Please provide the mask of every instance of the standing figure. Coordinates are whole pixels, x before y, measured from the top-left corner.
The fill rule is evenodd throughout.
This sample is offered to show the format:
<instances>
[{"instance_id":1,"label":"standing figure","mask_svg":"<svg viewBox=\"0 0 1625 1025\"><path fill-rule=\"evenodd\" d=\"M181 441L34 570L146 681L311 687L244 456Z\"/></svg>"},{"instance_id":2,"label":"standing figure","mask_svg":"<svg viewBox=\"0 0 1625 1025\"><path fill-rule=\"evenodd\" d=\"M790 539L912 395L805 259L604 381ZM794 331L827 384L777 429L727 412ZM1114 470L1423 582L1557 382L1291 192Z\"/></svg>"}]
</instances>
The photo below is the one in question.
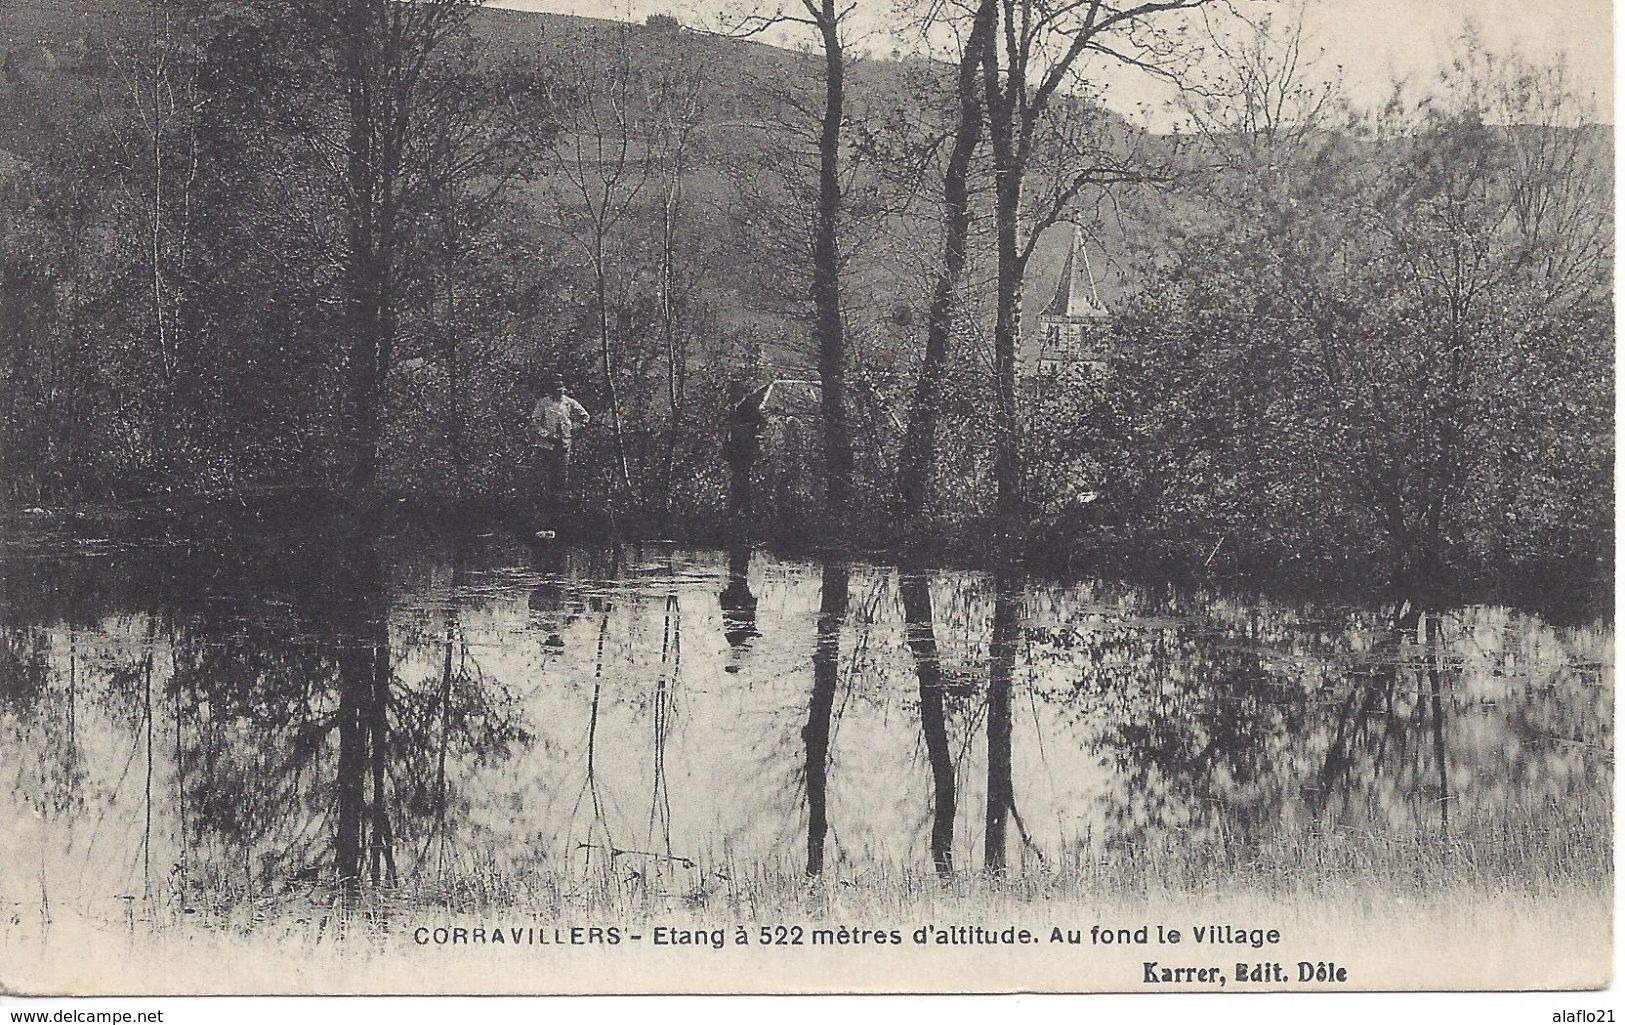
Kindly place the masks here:
<instances>
[{"instance_id":1,"label":"standing figure","mask_svg":"<svg viewBox=\"0 0 1625 1025\"><path fill-rule=\"evenodd\" d=\"M742 382L734 381L729 388L729 406L726 418L727 432L723 456L730 469L729 515L737 520L748 519L752 511L752 475L755 463L760 453L762 432L767 423L766 407L776 381L748 392Z\"/></svg>"},{"instance_id":2,"label":"standing figure","mask_svg":"<svg viewBox=\"0 0 1625 1025\"><path fill-rule=\"evenodd\" d=\"M570 487L570 467L573 430L590 424L590 416L585 408L567 393L563 379L556 376L550 379L547 390L535 405L531 416L532 436L537 452L538 489L541 508L550 512L556 511Z\"/></svg>"}]
</instances>

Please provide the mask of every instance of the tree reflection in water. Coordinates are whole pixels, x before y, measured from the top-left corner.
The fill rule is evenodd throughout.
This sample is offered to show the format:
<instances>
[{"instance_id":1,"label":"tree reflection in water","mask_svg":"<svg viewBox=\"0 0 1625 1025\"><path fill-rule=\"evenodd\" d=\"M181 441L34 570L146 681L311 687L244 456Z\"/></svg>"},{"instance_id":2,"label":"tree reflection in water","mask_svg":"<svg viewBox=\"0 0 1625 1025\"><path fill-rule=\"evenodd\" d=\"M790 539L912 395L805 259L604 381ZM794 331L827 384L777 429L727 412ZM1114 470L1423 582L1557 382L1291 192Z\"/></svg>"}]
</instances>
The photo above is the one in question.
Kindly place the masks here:
<instances>
[{"instance_id":1,"label":"tree reflection in water","mask_svg":"<svg viewBox=\"0 0 1625 1025\"><path fill-rule=\"evenodd\" d=\"M0 740L23 753L10 798L45 821L80 862L75 872L133 897L213 894L221 900L315 885L358 897L372 887L441 885L477 862L500 871L566 873L662 899L689 899L723 871L793 858L812 877L882 863L916 864L945 878L978 859L987 873L1024 873L1028 854L1220 840L1243 849L1301 825L1352 836L1451 830L1520 808L1607 797L1612 627L1559 627L1501 608L1431 610L1400 621L1370 612L1096 582L1043 586L972 575L784 562L743 551L627 562L617 553L555 550L517 559L502 547L424 551L353 536L308 542L291 552L193 554L0 566Z\"/></svg>"},{"instance_id":2,"label":"tree reflection in water","mask_svg":"<svg viewBox=\"0 0 1625 1025\"><path fill-rule=\"evenodd\" d=\"M757 599L750 587L749 578L751 548L747 539L732 541L728 550L727 585L719 596L723 619L725 637L730 648L736 651L748 645L751 640L760 636L757 626ZM738 666L731 662L727 671L737 672Z\"/></svg>"},{"instance_id":3,"label":"tree reflection in water","mask_svg":"<svg viewBox=\"0 0 1625 1025\"><path fill-rule=\"evenodd\" d=\"M1011 695L1018 637L1020 596L1015 581L1001 574L995 581L995 601L988 673L986 824L984 836L984 866L989 873L1002 873L1007 867L1007 822L1014 809L1014 786L1012 772L1013 729Z\"/></svg>"},{"instance_id":4,"label":"tree reflection in water","mask_svg":"<svg viewBox=\"0 0 1625 1025\"><path fill-rule=\"evenodd\" d=\"M681 607L677 593L671 591L665 599L660 659L651 706L651 795L645 844L652 849L659 845L665 865L675 861L672 843L672 808L666 768L666 752L670 740L682 679L682 630Z\"/></svg>"},{"instance_id":5,"label":"tree reflection in water","mask_svg":"<svg viewBox=\"0 0 1625 1025\"><path fill-rule=\"evenodd\" d=\"M1427 672L1431 687L1432 730L1434 743L1434 756L1438 777L1438 799L1441 835L1448 837L1450 793L1447 748L1445 738L1445 708L1442 700L1444 668L1444 646L1442 640L1442 628L1439 614L1435 612L1427 615Z\"/></svg>"},{"instance_id":6,"label":"tree reflection in water","mask_svg":"<svg viewBox=\"0 0 1625 1025\"><path fill-rule=\"evenodd\" d=\"M805 747L805 781L808 812L806 874L814 877L823 873L828 822L828 778L831 725L835 696L840 674L840 633L849 605L849 570L844 564L827 562L823 564L816 641L812 661L812 687L806 724L801 732Z\"/></svg>"},{"instance_id":7,"label":"tree reflection in water","mask_svg":"<svg viewBox=\"0 0 1625 1025\"><path fill-rule=\"evenodd\" d=\"M45 656L55 633L64 632L62 669L69 714L58 750L78 759L86 636L92 639L97 704L133 713L136 742L129 756L143 766L137 844L143 893L169 868L181 889L239 892L303 883L336 885L347 894L402 879L401 845L421 838L411 869L433 868L425 854L461 801L447 761L471 749L498 758L526 738L505 685L482 674L459 629L457 602L446 602L434 637L411 621L390 622L390 588L375 538L328 538L268 559L233 553L144 567L132 598L91 594L61 622L37 621L28 630ZM399 675L404 653L422 654L436 647L435 671L420 680ZM13 688L30 675L0 669L0 685ZM450 586L457 587L462 571L453 567ZM119 775L98 785L118 787Z\"/></svg>"},{"instance_id":8,"label":"tree reflection in water","mask_svg":"<svg viewBox=\"0 0 1625 1025\"><path fill-rule=\"evenodd\" d=\"M336 554L335 600L331 612L339 694L337 714L338 749L336 777L337 821L334 845L336 878L352 893L359 887L365 853L370 861L370 880L375 886L381 882L381 865L387 864L389 882L397 881L385 778L388 753L388 716L391 667L389 635L382 571L374 544L359 540ZM372 799L366 798L369 781Z\"/></svg>"},{"instance_id":9,"label":"tree reflection in water","mask_svg":"<svg viewBox=\"0 0 1625 1025\"><path fill-rule=\"evenodd\" d=\"M921 726L933 783L933 800L930 848L932 861L939 875L947 879L953 872L954 821L957 807L956 772L951 753L945 709L946 683L937 646L929 574L915 571L901 573L899 583L905 619L907 643L913 657L918 683Z\"/></svg>"},{"instance_id":10,"label":"tree reflection in water","mask_svg":"<svg viewBox=\"0 0 1625 1025\"><path fill-rule=\"evenodd\" d=\"M1347 694L1338 702L1330 740L1314 786L1306 787L1307 805L1318 818L1332 815L1358 801L1379 802L1407 794L1423 808L1434 807L1436 815L1417 815L1418 826L1435 817L1440 838L1449 836L1451 795L1447 738L1449 706L1446 696L1454 674L1448 663L1443 614L1404 602L1400 606L1389 629L1367 657L1360 660L1346 675ZM1392 781L1387 789L1379 785L1386 779Z\"/></svg>"}]
</instances>

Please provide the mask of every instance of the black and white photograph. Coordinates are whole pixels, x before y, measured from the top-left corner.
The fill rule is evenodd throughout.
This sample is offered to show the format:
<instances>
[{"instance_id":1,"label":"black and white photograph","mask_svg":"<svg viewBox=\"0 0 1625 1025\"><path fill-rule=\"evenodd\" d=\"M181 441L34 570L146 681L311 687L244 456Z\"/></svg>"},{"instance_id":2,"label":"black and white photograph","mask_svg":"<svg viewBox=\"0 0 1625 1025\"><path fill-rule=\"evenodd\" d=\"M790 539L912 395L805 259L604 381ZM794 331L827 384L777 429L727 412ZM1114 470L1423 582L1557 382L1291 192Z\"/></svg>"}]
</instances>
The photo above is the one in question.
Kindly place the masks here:
<instances>
[{"instance_id":1,"label":"black and white photograph","mask_svg":"<svg viewBox=\"0 0 1625 1025\"><path fill-rule=\"evenodd\" d=\"M1614 5L1587 0L0 0L0 992L22 999L207 995L1171 994L1551 991L1525 1021L1610 1021L1614 958L1615 592Z\"/></svg>"}]
</instances>

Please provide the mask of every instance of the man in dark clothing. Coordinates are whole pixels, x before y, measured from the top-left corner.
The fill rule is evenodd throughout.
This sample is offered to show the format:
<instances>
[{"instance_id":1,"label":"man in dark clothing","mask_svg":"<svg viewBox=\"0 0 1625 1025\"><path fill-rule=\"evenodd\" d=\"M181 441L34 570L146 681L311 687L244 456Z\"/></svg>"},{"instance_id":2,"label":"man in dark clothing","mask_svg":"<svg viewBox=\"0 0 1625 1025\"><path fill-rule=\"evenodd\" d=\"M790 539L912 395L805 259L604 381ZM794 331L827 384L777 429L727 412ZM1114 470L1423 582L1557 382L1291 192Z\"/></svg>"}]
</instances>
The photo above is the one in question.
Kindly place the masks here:
<instances>
[{"instance_id":1,"label":"man in dark clothing","mask_svg":"<svg viewBox=\"0 0 1625 1025\"><path fill-rule=\"evenodd\" d=\"M752 504L752 476L754 465L760 453L762 432L767 422L766 406L775 382L747 392L743 381L730 384L724 457L730 469L729 510L731 516L749 516Z\"/></svg>"}]
</instances>

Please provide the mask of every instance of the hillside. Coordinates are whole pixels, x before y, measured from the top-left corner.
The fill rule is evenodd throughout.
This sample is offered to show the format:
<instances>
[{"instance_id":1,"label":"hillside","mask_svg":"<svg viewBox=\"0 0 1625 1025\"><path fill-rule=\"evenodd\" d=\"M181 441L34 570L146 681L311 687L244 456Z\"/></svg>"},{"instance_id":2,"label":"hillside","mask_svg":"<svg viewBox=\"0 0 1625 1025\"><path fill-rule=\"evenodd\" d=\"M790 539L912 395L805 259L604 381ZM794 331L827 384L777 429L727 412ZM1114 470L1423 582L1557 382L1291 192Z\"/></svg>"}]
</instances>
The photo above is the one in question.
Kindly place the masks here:
<instances>
[{"instance_id":1,"label":"hillside","mask_svg":"<svg viewBox=\"0 0 1625 1025\"><path fill-rule=\"evenodd\" d=\"M793 230L800 215L783 196L777 209L749 211L739 180L784 157L772 127L809 121L805 110L816 109L821 66L812 56L755 41L723 38L659 23L632 26L612 20L482 7L470 19L471 44L489 71L550 68L628 44L640 59L674 62L703 76L703 117L694 169L686 187L694 275L729 325L747 325L766 337L772 360L797 373L810 369L806 332L794 320L805 300L805 283L784 268L793 259L794 241L766 236ZM0 13L0 180L105 118L126 117L116 57L123 46L146 28L148 5L137 0L5 0ZM880 325L922 316L938 213L930 181L905 213L874 238L854 229L849 240L860 245L848 273L848 300ZM1177 200L1104 204L1089 215L1089 251L1102 298L1109 308L1138 286L1137 267L1209 215L1201 200L1187 194ZM854 118L885 119L939 88L947 69L917 61L867 59L854 63L847 88ZM1041 309L1053 295L1070 242L1071 225L1063 222L1041 238L1028 273L1027 309ZM1105 129L1128 145L1163 146L1109 113ZM1588 143L1604 166L1612 163L1612 133L1600 126L1587 130ZM540 221L547 198L543 185L530 184L528 201ZM645 202L645 222L657 217L652 193ZM1183 158L1200 164L1205 156L1192 146ZM766 251L787 250L777 262Z\"/></svg>"},{"instance_id":2,"label":"hillside","mask_svg":"<svg viewBox=\"0 0 1625 1025\"><path fill-rule=\"evenodd\" d=\"M821 64L808 55L754 41L723 38L664 25L628 25L610 20L482 7L471 17L470 36L481 66L493 75L554 70L629 46L641 61L670 63L703 76L703 122L696 134L696 160L685 186L691 269L726 323L764 337L770 360L796 375L810 370L806 333L795 321L807 293L795 270L797 244L785 234L803 229L794 201L765 195L753 199L775 209L749 211L739 181L779 178L786 167L780 134L787 125L810 124L796 106L813 109L819 100ZM120 52L147 30L147 4L131 0L7 0L0 10L0 176L8 166L32 164L52 148L89 149L74 138L98 130L124 130L126 98L117 66ZM861 60L849 72L849 109L858 117L902 109L938 69L919 62ZM901 305L918 307L919 274L885 255L886 246L876 244L853 262L848 293L862 307L891 310ZM558 220L546 210L546 173L537 168L537 179L524 187L536 223ZM657 197L651 187L632 241L651 230ZM926 207L903 233L916 236L934 230L935 212ZM763 246L784 250L779 257L762 258Z\"/></svg>"}]
</instances>

